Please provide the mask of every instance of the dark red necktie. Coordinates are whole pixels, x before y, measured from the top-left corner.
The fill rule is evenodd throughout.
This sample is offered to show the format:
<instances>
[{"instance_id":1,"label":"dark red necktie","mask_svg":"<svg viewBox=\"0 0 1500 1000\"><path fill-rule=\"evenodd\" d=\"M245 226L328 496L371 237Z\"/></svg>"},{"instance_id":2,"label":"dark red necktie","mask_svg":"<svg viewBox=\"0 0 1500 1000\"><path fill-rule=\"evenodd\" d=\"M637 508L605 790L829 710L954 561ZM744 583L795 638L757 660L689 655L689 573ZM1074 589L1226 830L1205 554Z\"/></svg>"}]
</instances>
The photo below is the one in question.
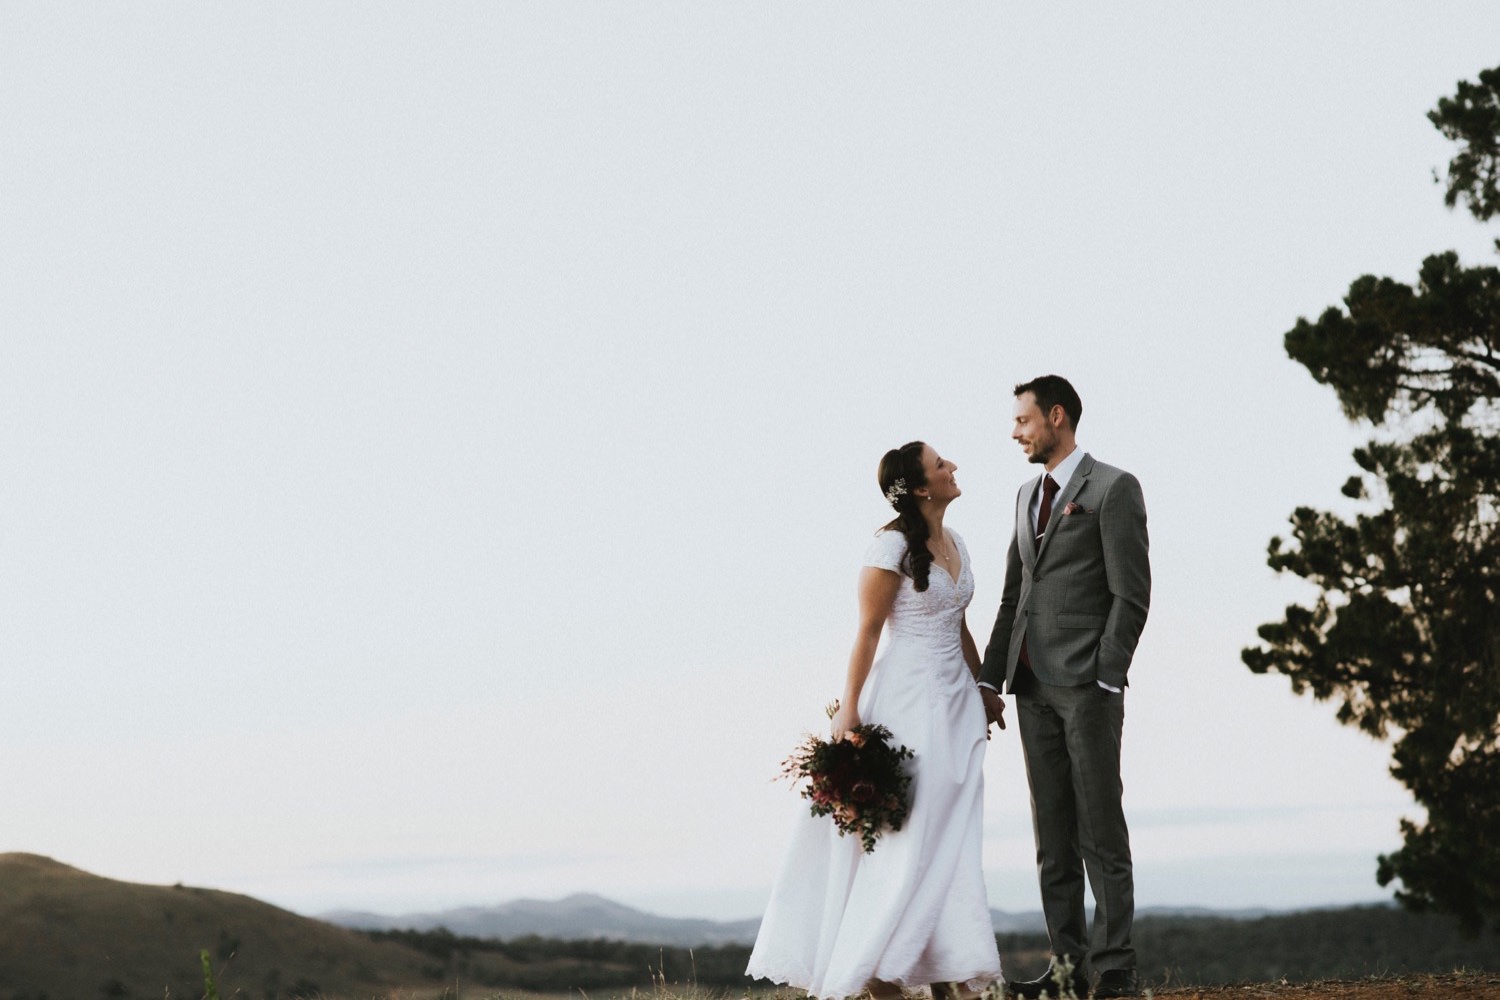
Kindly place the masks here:
<instances>
[{"instance_id":1,"label":"dark red necktie","mask_svg":"<svg viewBox=\"0 0 1500 1000\"><path fill-rule=\"evenodd\" d=\"M1058 483L1048 474L1044 478L1042 485L1042 499L1037 518L1035 534L1039 542L1044 534L1050 518L1055 496L1060 488Z\"/></svg>"},{"instance_id":2,"label":"dark red necktie","mask_svg":"<svg viewBox=\"0 0 1500 1000\"><path fill-rule=\"evenodd\" d=\"M1058 483L1048 474L1044 476L1042 487L1042 498L1037 517L1035 532L1037 546L1039 548L1051 515L1054 498L1060 488ZM1030 671L1031 665L1026 639L1023 637L1023 643L1018 655L1018 662Z\"/></svg>"}]
</instances>

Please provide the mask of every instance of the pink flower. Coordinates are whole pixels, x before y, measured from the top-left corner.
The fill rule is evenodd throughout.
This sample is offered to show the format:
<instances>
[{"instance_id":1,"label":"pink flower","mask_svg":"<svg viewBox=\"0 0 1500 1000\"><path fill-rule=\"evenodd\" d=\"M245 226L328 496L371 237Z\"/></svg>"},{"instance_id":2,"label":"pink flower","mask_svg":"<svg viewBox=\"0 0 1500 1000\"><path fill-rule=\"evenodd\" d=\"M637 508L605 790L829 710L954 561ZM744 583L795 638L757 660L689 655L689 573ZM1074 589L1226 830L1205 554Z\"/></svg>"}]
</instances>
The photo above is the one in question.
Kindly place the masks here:
<instances>
[{"instance_id":1,"label":"pink flower","mask_svg":"<svg viewBox=\"0 0 1500 1000\"><path fill-rule=\"evenodd\" d=\"M872 851L883 830L900 830L909 812L908 801L910 777L901 767L901 762L914 756L910 749L896 744L888 728L878 725L862 725L843 734L844 739L828 740L810 736L783 762L782 777L795 781L807 779L801 794L810 801L813 816L830 816L840 834L854 834L859 838L866 853Z\"/></svg>"}]
</instances>

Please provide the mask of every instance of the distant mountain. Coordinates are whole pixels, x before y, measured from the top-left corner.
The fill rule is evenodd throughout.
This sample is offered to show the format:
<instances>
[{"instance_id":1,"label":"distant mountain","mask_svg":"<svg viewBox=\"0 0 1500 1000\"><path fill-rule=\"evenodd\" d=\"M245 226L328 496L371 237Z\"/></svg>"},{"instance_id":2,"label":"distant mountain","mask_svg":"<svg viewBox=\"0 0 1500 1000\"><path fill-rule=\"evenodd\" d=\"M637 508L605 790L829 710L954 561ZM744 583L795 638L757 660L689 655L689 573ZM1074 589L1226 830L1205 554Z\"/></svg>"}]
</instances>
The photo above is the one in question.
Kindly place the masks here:
<instances>
[{"instance_id":1,"label":"distant mountain","mask_svg":"<svg viewBox=\"0 0 1500 1000\"><path fill-rule=\"evenodd\" d=\"M530 936L567 940L601 939L683 947L752 943L758 930L759 918L730 921L662 917L592 894L575 894L556 901L522 899L488 907L468 907L388 916L365 911L336 911L320 914L321 919L352 929L429 931L442 927L460 936L509 940ZM1138 910L1138 916L1181 918L1200 917L1246 920L1269 915L1266 909L1220 910L1198 907L1151 907ZM1010 912L990 910L995 933L1044 933L1045 922L1041 911Z\"/></svg>"},{"instance_id":2,"label":"distant mountain","mask_svg":"<svg viewBox=\"0 0 1500 1000\"><path fill-rule=\"evenodd\" d=\"M1263 907L1257 908L1220 909L1197 906L1155 906L1136 909L1136 917L1177 918L1210 918L1236 920L1254 920L1269 916L1282 915L1303 912L1310 912L1308 908L1293 910L1275 910ZM1311 908L1311 910L1341 910L1351 908L1347 906L1329 907L1323 908Z\"/></svg>"},{"instance_id":3,"label":"distant mountain","mask_svg":"<svg viewBox=\"0 0 1500 1000\"><path fill-rule=\"evenodd\" d=\"M756 918L726 922L689 918L660 917L593 894L575 894L556 901L523 899L488 907L471 907L390 916L366 912L338 911L321 914L321 919L350 928L366 930L431 930L442 927L460 936L506 939L534 936L569 940L602 939L687 947L753 942L760 921Z\"/></svg>"},{"instance_id":4,"label":"distant mountain","mask_svg":"<svg viewBox=\"0 0 1500 1000\"><path fill-rule=\"evenodd\" d=\"M197 997L204 994L199 950L208 949L222 996L285 997L289 995L387 995L396 990L433 987L432 958L395 942L376 942L347 929L291 913L245 896L201 888L143 885L99 877L37 854L3 853L0 862L0 996L69 998L104 997Z\"/></svg>"}]
</instances>

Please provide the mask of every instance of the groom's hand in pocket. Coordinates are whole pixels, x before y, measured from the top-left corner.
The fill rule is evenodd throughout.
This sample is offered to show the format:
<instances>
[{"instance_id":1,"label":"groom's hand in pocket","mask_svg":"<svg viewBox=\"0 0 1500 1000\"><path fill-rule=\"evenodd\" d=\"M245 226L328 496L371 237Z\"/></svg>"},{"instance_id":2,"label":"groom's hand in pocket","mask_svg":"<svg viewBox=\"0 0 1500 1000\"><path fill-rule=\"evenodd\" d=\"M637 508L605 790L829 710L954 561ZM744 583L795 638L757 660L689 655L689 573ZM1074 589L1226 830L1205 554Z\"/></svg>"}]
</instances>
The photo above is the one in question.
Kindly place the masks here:
<instances>
[{"instance_id":1,"label":"groom's hand in pocket","mask_svg":"<svg viewBox=\"0 0 1500 1000\"><path fill-rule=\"evenodd\" d=\"M987 739L989 735L988 724L995 724L1003 731L1006 727L1004 716L1004 703L1000 695L992 688L980 685L979 689L988 722L986 727Z\"/></svg>"}]
</instances>

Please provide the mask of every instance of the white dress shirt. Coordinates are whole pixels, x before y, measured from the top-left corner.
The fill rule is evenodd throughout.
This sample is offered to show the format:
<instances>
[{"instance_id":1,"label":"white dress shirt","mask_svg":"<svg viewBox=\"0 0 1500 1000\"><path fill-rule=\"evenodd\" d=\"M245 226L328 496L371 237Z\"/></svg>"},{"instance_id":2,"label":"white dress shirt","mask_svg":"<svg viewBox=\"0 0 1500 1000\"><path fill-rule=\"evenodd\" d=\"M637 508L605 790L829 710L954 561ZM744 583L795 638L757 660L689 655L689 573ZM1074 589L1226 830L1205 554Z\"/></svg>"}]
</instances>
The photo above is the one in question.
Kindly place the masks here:
<instances>
[{"instance_id":1,"label":"white dress shirt","mask_svg":"<svg viewBox=\"0 0 1500 1000\"><path fill-rule=\"evenodd\" d=\"M1049 474L1058 484L1058 496L1065 491L1084 456L1083 450L1075 446L1074 450L1057 464ZM1036 527L1044 491L1039 488L1031 502L1030 515L1033 534L1036 534Z\"/></svg>"}]
</instances>

